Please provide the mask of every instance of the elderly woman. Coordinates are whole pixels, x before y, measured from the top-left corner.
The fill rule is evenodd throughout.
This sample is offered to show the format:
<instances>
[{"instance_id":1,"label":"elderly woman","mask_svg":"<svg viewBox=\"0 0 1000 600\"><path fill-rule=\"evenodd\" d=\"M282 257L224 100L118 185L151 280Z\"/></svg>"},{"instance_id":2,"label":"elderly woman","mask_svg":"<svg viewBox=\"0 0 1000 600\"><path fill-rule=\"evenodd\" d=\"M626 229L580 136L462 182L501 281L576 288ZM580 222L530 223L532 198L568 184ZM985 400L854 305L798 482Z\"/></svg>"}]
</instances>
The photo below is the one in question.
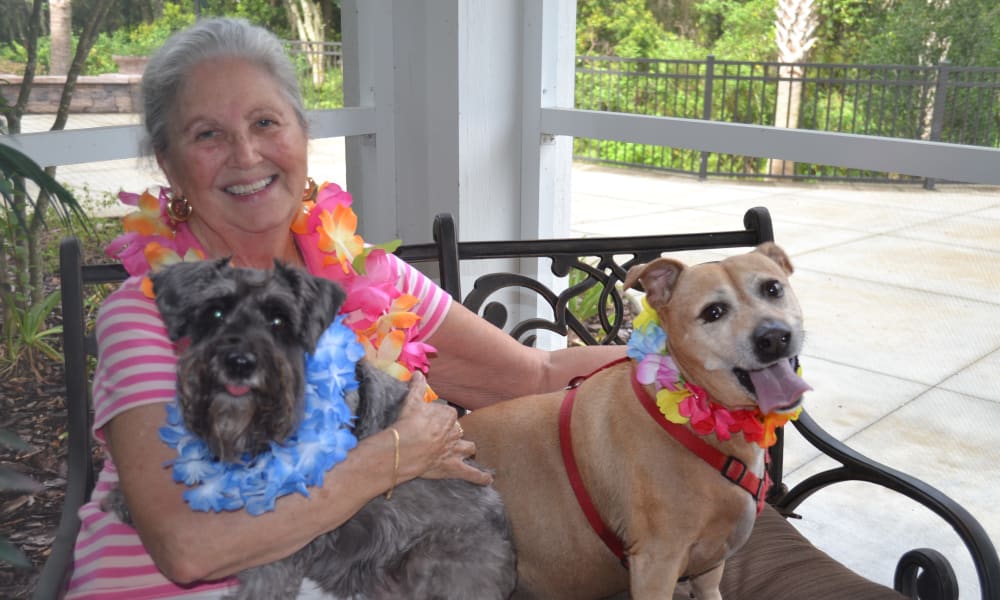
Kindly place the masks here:
<instances>
[{"instance_id":1,"label":"elderly woman","mask_svg":"<svg viewBox=\"0 0 1000 600\"><path fill-rule=\"evenodd\" d=\"M424 381L417 371L405 406L395 426L399 442L387 431L362 440L307 498L294 493L277 499L275 510L253 517L245 511L194 512L182 497L183 488L161 467L177 455L157 435L176 388L175 352L141 276L150 265L129 266L133 276L104 302L97 323L100 360L94 377L95 434L107 454L92 501L80 509L82 522L68 598L214 598L231 591L234 573L290 555L318 535L338 527L371 499L390 490L393 483L416 478L460 478L486 486L492 477L463 461L474 453L473 444L461 439L455 411L439 403L423 403ZM240 20L213 18L175 35L152 57L143 77L144 119L150 149L169 183L169 220L155 225L168 227L178 255L229 258L235 266L271 269L274 259L318 271L295 225L310 194L307 173L307 127L296 77L279 41L271 33ZM524 347L458 304L424 275L389 255L399 292L414 296L419 323L410 333L412 342L431 344L436 350L430 361L430 386L442 396L471 409L508 398L560 388L576 374L588 372L624 353L620 347L579 348L548 352ZM747 598L780 597L777 592L762 592L749 581L807 577L808 563L799 571L782 557L793 554L776 538L778 553L760 570L734 559L729 570L749 583L735 582ZM101 501L115 484L120 487L130 506L134 529L101 509ZM777 535L795 537L794 530L770 510L764 518ZM122 247L133 259L153 254ZM770 543L756 536L749 547ZM393 461L395 443L399 443L398 466ZM793 591L788 597L818 597Z\"/></svg>"}]
</instances>

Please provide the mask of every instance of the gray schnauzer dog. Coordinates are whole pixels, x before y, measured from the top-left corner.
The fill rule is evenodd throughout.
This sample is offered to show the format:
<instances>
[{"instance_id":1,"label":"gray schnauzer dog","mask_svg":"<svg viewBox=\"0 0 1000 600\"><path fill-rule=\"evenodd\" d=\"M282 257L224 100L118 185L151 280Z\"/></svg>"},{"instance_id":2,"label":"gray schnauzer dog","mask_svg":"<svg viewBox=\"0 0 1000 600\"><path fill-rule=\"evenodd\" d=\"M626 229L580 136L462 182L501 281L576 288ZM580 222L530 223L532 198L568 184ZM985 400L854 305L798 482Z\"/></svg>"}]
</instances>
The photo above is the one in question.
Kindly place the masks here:
<instances>
[{"instance_id":1,"label":"gray schnauzer dog","mask_svg":"<svg viewBox=\"0 0 1000 600\"><path fill-rule=\"evenodd\" d=\"M274 271L234 268L225 260L175 264L152 276L156 300L171 339L190 341L178 358L178 400L186 427L205 441L220 460L230 461L246 453L256 454L295 431L303 412L305 352L312 352L345 298L337 284L276 262ZM390 500L377 496L339 528L321 536L288 558L241 572L237 599L294 598L306 576L326 592L341 598L500 599L509 597L515 587L516 569L512 537L500 497L494 489L459 480L416 479L398 486ZM356 368L360 387L345 398L356 417L353 432L359 440L387 427L396 419L407 390L406 385L361 360ZM123 499L118 492L108 505L128 521ZM239 398L232 393L233 386L240 388Z\"/></svg>"}]
</instances>

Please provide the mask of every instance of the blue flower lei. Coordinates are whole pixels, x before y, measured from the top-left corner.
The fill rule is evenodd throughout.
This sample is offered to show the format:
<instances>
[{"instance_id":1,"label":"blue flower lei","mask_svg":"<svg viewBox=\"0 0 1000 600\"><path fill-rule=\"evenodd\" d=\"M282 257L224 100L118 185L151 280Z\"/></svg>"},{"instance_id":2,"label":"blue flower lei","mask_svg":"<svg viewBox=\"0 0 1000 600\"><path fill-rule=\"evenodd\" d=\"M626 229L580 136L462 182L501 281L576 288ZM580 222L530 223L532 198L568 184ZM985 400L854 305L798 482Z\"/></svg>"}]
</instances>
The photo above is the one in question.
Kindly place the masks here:
<instances>
[{"instance_id":1,"label":"blue flower lei","mask_svg":"<svg viewBox=\"0 0 1000 600\"><path fill-rule=\"evenodd\" d=\"M358 441L351 431L353 416L344 400L344 394L359 387L354 366L366 353L353 330L343 323L344 316L339 316L321 336L314 353L305 355L305 415L295 432L282 444L271 442L270 449L252 457L248 455L238 462L224 463L214 457L205 442L186 429L176 400L167 405L167 424L159 429L160 439L177 451L178 457L168 462L172 466L174 482L182 482L191 488L183 492L183 499L196 511L230 511L245 508L250 515L257 515L274 510L276 498L296 492L309 497L308 487L321 486L326 472L344 459Z\"/></svg>"}]
</instances>

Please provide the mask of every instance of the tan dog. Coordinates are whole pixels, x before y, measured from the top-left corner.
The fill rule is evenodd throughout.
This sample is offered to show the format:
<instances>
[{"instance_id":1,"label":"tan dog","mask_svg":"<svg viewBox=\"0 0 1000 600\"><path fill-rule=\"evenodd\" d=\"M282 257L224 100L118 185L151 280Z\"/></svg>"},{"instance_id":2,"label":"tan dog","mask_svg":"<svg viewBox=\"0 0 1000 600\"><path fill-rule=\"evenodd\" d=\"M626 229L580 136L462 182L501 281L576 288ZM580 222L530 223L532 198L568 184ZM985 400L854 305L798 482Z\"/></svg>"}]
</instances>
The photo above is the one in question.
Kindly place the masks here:
<instances>
[{"instance_id":1,"label":"tan dog","mask_svg":"<svg viewBox=\"0 0 1000 600\"><path fill-rule=\"evenodd\" d=\"M634 360L611 365L579 384L568 430L581 481L602 521L621 539L627 570L595 533L572 489L561 452L559 420L566 391L517 399L475 411L462 419L466 437L477 444L477 462L496 470L495 486L500 490L513 526L518 558L519 585L515 597L551 600L601 598L629 589L634 599L671 599L678 578L691 577L696 597L717 599L724 560L747 540L758 508L756 498L670 436L638 399L632 380ZM729 409L761 408L765 414L795 409L808 386L792 372L790 364L799 351L803 336L801 310L786 280L793 268L783 250L768 242L749 253L690 268L665 257L629 270L625 287L640 281L668 336L668 348L684 378L704 388L715 402ZM712 434L697 437L723 453L742 461L757 478L764 478L764 449L735 432L727 442Z\"/></svg>"}]
</instances>

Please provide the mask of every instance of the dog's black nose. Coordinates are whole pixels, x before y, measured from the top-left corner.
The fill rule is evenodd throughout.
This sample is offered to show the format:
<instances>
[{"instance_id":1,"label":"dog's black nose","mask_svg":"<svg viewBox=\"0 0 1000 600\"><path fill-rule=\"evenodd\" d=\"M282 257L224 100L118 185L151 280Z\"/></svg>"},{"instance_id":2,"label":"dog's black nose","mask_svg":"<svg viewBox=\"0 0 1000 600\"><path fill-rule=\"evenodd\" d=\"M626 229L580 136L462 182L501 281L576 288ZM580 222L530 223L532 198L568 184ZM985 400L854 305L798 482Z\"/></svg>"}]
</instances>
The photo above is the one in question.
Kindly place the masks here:
<instances>
[{"instance_id":1,"label":"dog's black nose","mask_svg":"<svg viewBox=\"0 0 1000 600\"><path fill-rule=\"evenodd\" d=\"M773 321L768 321L758 326L754 333L754 350L757 358L763 362L771 362L780 358L784 358L792 338L792 332L785 324Z\"/></svg>"},{"instance_id":2,"label":"dog's black nose","mask_svg":"<svg viewBox=\"0 0 1000 600\"><path fill-rule=\"evenodd\" d=\"M248 352L235 351L231 351L224 356L224 365L229 375L238 378L245 378L251 375L256 368L257 360L253 354Z\"/></svg>"}]
</instances>

